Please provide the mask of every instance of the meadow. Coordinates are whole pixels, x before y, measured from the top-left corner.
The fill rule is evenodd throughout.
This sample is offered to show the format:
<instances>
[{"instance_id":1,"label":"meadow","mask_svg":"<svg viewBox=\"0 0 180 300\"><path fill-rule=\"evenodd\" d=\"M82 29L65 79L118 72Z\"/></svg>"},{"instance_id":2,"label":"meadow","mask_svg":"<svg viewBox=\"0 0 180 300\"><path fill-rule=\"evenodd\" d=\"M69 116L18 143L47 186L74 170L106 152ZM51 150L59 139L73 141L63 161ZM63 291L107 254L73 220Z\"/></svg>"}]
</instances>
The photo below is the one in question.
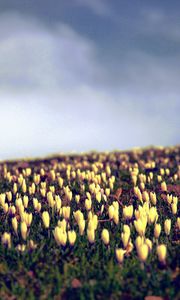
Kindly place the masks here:
<instances>
[{"instance_id":1,"label":"meadow","mask_svg":"<svg viewBox=\"0 0 180 300\"><path fill-rule=\"evenodd\" d=\"M61 155L40 159L29 159L0 162L0 299L97 299L144 299L148 300L173 299L180 300L180 259L179 255L180 247L180 224L179 207L180 185L180 146L174 147L157 147L146 149L137 148L131 151L118 151L106 153L92 153Z\"/></svg>"}]
</instances>

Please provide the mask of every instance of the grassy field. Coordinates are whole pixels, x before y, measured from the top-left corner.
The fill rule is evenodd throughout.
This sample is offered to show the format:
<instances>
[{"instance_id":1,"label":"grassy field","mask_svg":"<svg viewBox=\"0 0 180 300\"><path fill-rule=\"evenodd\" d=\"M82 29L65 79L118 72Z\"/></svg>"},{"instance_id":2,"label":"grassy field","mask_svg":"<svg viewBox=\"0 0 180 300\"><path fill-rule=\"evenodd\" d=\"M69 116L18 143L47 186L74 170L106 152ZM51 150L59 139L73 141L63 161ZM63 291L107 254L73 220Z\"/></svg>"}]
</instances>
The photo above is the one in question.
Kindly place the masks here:
<instances>
[{"instance_id":1,"label":"grassy field","mask_svg":"<svg viewBox=\"0 0 180 300\"><path fill-rule=\"evenodd\" d=\"M93 153L77 155L62 155L44 159L0 162L0 299L131 299L180 299L180 292L178 286L180 282L180 258L178 254L180 250L180 227L179 208L180 184L180 146L168 148L137 149L132 151L107 153Z\"/></svg>"}]
</instances>

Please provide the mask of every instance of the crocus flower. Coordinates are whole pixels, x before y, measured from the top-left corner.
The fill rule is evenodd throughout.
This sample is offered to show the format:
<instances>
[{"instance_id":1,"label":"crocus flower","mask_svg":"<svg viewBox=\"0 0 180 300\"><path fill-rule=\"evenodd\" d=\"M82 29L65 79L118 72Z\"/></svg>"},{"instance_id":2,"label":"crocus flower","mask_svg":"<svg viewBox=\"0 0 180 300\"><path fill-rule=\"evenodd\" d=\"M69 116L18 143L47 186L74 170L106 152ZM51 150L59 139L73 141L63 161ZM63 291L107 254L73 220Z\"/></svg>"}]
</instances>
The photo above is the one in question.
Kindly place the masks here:
<instances>
[{"instance_id":1,"label":"crocus flower","mask_svg":"<svg viewBox=\"0 0 180 300\"><path fill-rule=\"evenodd\" d=\"M46 211L45 210L42 214L42 218L43 222L45 228L49 228L50 222L50 217L48 212Z\"/></svg>"},{"instance_id":2,"label":"crocus flower","mask_svg":"<svg viewBox=\"0 0 180 300\"><path fill-rule=\"evenodd\" d=\"M164 262L165 262L166 257L167 253L167 249L165 244L160 244L162 245L158 245L157 248L157 253L159 261L163 263Z\"/></svg>"},{"instance_id":3,"label":"crocus flower","mask_svg":"<svg viewBox=\"0 0 180 300\"><path fill-rule=\"evenodd\" d=\"M103 229L101 235L102 240L106 246L107 245L109 244L109 231L107 229Z\"/></svg>"}]
</instances>

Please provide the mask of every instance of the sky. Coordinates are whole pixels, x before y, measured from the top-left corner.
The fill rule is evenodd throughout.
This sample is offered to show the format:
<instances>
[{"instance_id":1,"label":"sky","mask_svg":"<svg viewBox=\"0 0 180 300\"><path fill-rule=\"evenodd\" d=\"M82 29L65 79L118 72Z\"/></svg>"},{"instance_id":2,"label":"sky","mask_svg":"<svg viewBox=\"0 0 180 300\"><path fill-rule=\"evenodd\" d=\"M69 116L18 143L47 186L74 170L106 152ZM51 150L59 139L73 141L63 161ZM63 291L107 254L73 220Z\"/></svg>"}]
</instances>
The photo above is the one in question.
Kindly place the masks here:
<instances>
[{"instance_id":1,"label":"sky","mask_svg":"<svg viewBox=\"0 0 180 300\"><path fill-rule=\"evenodd\" d=\"M70 0L0 0L0 159L6 159L44 156L49 154L75 151L78 152L95 150L100 151L124 150L134 147L142 147L156 145L168 146L180 144L179 134L180 92L180 1L154 0Z\"/></svg>"}]
</instances>

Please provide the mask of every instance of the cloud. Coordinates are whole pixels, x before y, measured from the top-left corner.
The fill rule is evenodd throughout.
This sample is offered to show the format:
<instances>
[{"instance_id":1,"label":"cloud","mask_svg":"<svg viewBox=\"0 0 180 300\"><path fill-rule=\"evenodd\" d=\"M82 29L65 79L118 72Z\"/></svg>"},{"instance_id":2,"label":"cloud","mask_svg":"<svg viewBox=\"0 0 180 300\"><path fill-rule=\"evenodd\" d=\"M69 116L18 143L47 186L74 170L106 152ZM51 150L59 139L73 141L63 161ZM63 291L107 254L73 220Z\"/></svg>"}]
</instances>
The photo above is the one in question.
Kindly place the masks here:
<instances>
[{"instance_id":1,"label":"cloud","mask_svg":"<svg viewBox=\"0 0 180 300\"><path fill-rule=\"evenodd\" d=\"M111 10L109 6L106 1L102 0L75 0L75 1L78 6L85 7L89 9L94 13L100 16L109 16L111 11Z\"/></svg>"},{"instance_id":2,"label":"cloud","mask_svg":"<svg viewBox=\"0 0 180 300\"><path fill-rule=\"evenodd\" d=\"M121 59L114 70L109 69L106 65L102 65L98 59L100 54L97 45L89 39L78 33L66 24L59 22L50 28L38 20L15 13L1 14L0 21L0 133L1 139L0 158L17 157L43 155L54 152L76 150L76 151L125 149L134 146L143 146L153 144L161 144L165 145L177 143L178 132L178 113L179 105L178 68L174 69L176 62L171 59L165 62L141 51L128 51L125 60Z\"/></svg>"},{"instance_id":3,"label":"cloud","mask_svg":"<svg viewBox=\"0 0 180 300\"><path fill-rule=\"evenodd\" d=\"M179 29L180 23L180 13L176 14L176 12L172 13L166 9L161 8L148 8L144 7L146 8L141 9L137 24L138 24L139 28L139 32L143 32L148 35L161 37L159 38L163 39L168 40L171 42L179 43L180 41L180 33Z\"/></svg>"},{"instance_id":4,"label":"cloud","mask_svg":"<svg viewBox=\"0 0 180 300\"><path fill-rule=\"evenodd\" d=\"M171 123L161 115L149 115L138 109L134 110L132 106L118 103L111 103L110 99L102 94L97 95L95 91L84 90L64 98L62 93L59 94L63 99L59 104L58 100L56 106L52 107L48 97L38 97L37 94L27 96L19 96L16 98L4 97L4 101L1 105L0 121L1 147L1 158L32 156L43 155L55 152L74 151L88 151L93 149L100 150L126 149L135 146L142 146L156 144L173 144L175 137L173 119ZM88 98L85 103L84 97Z\"/></svg>"},{"instance_id":5,"label":"cloud","mask_svg":"<svg viewBox=\"0 0 180 300\"><path fill-rule=\"evenodd\" d=\"M92 42L81 36L68 26L62 23L58 24L51 30L50 30L37 21L32 20L14 13L2 15L0 22L0 36L1 40L0 51L0 86L5 89L9 86L14 89L34 89L43 88L47 89L60 88L68 83L68 86L74 86L81 81L82 85L88 82L95 81L99 75L99 65L94 63L95 48ZM8 31L7 35L3 34Z\"/></svg>"}]
</instances>

